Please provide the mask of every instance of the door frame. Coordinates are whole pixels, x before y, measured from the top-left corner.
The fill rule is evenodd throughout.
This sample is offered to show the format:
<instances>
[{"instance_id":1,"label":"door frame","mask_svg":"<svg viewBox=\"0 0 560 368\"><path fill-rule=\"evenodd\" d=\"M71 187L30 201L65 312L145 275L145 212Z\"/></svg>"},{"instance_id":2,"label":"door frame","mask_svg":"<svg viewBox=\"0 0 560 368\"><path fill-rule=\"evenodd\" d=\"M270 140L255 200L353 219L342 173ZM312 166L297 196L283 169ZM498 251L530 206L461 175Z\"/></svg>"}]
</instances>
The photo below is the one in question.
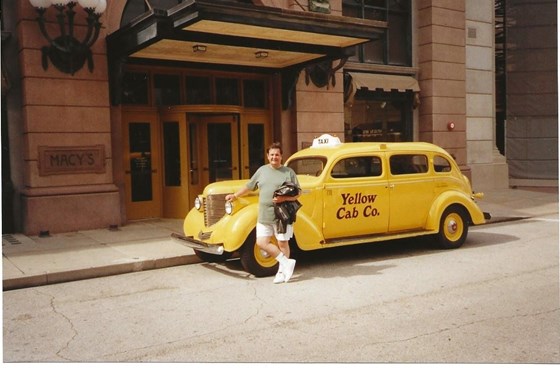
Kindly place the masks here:
<instances>
[{"instance_id":1,"label":"door frame","mask_svg":"<svg viewBox=\"0 0 560 368\"><path fill-rule=\"evenodd\" d=\"M128 220L132 220L161 217L162 213L161 156L160 124L159 123L157 111L127 111L122 113L122 130L123 158L125 205L126 215ZM130 164L130 157L129 124L134 122L145 123L150 123L151 157L152 200L135 202L132 201L132 180Z\"/></svg>"}]
</instances>

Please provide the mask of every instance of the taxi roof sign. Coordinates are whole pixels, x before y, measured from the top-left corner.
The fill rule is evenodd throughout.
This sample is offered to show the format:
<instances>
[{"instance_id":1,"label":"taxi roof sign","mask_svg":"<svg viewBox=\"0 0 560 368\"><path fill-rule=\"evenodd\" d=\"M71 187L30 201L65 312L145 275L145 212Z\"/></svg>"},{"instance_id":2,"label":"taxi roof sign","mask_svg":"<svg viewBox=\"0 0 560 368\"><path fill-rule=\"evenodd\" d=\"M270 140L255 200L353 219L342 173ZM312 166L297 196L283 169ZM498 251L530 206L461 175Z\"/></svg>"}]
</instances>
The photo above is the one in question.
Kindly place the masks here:
<instances>
[{"instance_id":1,"label":"taxi roof sign","mask_svg":"<svg viewBox=\"0 0 560 368\"><path fill-rule=\"evenodd\" d=\"M333 147L337 146L341 144L341 142L339 138L328 134L324 134L314 139L311 148L316 148Z\"/></svg>"}]
</instances>

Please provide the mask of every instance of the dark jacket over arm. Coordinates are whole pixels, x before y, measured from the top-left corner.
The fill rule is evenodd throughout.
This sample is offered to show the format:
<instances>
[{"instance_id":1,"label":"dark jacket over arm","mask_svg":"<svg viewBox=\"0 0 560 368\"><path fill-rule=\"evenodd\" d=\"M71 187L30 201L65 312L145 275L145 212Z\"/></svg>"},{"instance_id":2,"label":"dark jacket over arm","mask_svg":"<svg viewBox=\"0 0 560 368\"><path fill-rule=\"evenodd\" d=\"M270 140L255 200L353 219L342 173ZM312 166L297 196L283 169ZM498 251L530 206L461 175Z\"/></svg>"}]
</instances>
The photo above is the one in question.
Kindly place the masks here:
<instances>
[{"instance_id":1,"label":"dark jacket over arm","mask_svg":"<svg viewBox=\"0 0 560 368\"><path fill-rule=\"evenodd\" d=\"M279 204L275 204L274 207L276 218L276 222L278 230L278 233L285 233L286 231L287 225L294 223L296 219L297 212L302 206L299 201L295 200L296 201L286 201ZM274 192L274 197L288 196L294 197L300 195L300 188L292 182L286 182Z\"/></svg>"}]
</instances>

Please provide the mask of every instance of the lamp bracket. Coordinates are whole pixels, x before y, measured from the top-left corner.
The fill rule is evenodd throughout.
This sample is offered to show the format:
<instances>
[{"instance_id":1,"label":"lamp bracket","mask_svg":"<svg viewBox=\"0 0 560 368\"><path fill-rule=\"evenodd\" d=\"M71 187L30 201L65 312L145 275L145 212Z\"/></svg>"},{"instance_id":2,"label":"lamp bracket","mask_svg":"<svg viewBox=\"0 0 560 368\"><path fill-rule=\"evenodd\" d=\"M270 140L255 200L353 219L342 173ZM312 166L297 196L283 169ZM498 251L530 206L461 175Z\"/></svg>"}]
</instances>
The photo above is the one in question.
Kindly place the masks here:
<instances>
[{"instance_id":1,"label":"lamp bracket","mask_svg":"<svg viewBox=\"0 0 560 368\"><path fill-rule=\"evenodd\" d=\"M338 65L333 68L332 65L332 60L326 60L313 64L309 66L305 67L305 74L306 86L311 82L317 87L321 88L326 86L327 89L330 81L333 87L337 84L336 83L335 73L344 66L349 57L345 57L340 59Z\"/></svg>"},{"instance_id":2,"label":"lamp bracket","mask_svg":"<svg viewBox=\"0 0 560 368\"><path fill-rule=\"evenodd\" d=\"M99 36L101 25L99 21L101 14L97 14L94 9L88 8L84 9L87 14L87 29L86 33L81 41L76 38L74 34L74 20L76 13L74 9L76 2L71 2L66 5L55 5L57 12L56 17L59 27L59 35L56 37L51 37L48 32L46 26L45 16L47 9L41 8L37 8L39 29L50 45L42 47L42 66L44 70L48 69L49 60L57 69L64 73L73 75L78 71L82 69L87 60L87 62L89 72L93 72L94 66L93 57L90 48L95 42Z\"/></svg>"}]
</instances>

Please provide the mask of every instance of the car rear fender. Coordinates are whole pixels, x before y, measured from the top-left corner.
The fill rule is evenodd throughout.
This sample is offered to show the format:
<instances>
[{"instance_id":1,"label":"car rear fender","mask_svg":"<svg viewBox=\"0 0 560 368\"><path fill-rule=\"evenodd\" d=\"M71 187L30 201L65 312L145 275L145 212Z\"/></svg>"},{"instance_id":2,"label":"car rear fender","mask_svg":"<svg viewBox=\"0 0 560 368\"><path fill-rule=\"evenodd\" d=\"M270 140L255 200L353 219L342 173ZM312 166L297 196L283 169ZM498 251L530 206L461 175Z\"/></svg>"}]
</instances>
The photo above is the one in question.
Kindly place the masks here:
<instances>
[{"instance_id":1,"label":"car rear fender","mask_svg":"<svg viewBox=\"0 0 560 368\"><path fill-rule=\"evenodd\" d=\"M469 222L473 225L477 225L485 223L484 214L474 201L463 193L458 191L450 191L441 194L438 198L434 200L431 208L429 212L426 224L426 230L438 230L440 219L445 209L452 205L458 205L466 209L469 215Z\"/></svg>"}]
</instances>

